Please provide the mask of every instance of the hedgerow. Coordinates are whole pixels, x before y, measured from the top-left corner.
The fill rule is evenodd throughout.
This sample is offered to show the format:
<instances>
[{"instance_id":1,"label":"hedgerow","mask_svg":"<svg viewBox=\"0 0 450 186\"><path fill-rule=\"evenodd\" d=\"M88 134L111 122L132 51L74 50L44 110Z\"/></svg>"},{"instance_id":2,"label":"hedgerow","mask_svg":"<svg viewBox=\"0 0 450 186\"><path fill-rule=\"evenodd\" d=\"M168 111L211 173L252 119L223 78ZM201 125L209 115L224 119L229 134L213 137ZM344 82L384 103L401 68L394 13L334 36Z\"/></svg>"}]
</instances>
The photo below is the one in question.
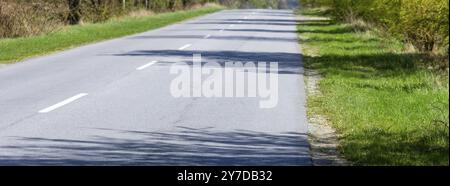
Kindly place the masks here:
<instances>
[{"instance_id":1,"label":"hedgerow","mask_svg":"<svg viewBox=\"0 0 450 186\"><path fill-rule=\"evenodd\" d=\"M352 22L360 19L384 29L393 35L405 41L414 45L418 50L428 52L442 52L448 55L449 37L449 0L299 0L303 6L325 6L330 8L330 14L338 21Z\"/></svg>"}]
</instances>

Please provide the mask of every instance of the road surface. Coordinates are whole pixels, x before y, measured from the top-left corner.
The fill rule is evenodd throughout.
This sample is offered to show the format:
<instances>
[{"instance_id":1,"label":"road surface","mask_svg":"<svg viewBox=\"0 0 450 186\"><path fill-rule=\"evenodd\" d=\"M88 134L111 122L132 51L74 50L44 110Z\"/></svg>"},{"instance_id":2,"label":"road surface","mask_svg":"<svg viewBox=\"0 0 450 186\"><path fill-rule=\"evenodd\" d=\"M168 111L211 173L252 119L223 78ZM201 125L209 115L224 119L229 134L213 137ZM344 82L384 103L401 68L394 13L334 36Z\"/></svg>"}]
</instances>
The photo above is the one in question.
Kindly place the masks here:
<instances>
[{"instance_id":1,"label":"road surface","mask_svg":"<svg viewBox=\"0 0 450 186\"><path fill-rule=\"evenodd\" d=\"M89 45L26 61L0 68L0 165L311 165L311 160L307 138L307 122L305 108L305 94L300 52L296 34L296 20L291 10L226 10L148 32ZM202 62L217 62L222 65L227 61L256 62L278 62L279 70L268 72L278 74L278 104L272 108L260 108L260 97L186 97L178 98L173 96L170 87L177 74L171 74L170 69L183 63L193 67L192 54L202 54Z\"/></svg>"}]
</instances>

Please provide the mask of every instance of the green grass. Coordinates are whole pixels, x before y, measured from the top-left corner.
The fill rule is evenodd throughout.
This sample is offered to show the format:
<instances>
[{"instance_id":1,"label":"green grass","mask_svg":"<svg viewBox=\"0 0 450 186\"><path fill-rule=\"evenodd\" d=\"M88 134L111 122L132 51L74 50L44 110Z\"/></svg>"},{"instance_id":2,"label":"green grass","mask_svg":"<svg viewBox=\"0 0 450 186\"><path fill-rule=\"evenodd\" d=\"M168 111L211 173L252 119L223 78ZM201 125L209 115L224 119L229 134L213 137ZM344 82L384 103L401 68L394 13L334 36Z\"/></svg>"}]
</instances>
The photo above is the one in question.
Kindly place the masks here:
<instances>
[{"instance_id":1,"label":"green grass","mask_svg":"<svg viewBox=\"0 0 450 186\"><path fill-rule=\"evenodd\" d=\"M162 27L174 23L199 16L214 12L221 10L221 7L217 6L209 7L185 11L181 11L170 13L165 13L152 16L138 17L130 17L118 20L113 20L103 23L72 26L66 27L60 31L34 37L30 37L7 39L0 39L0 64L4 64L16 62L30 57L47 54L53 52L86 44L109 39L120 37Z\"/></svg>"},{"instance_id":2,"label":"green grass","mask_svg":"<svg viewBox=\"0 0 450 186\"><path fill-rule=\"evenodd\" d=\"M372 31L354 32L350 25L335 23L325 20L314 20L300 23L298 29L300 40L303 46L305 63L307 68L315 69L322 74L323 78L319 83L320 95L310 96L308 100L309 114L318 114L325 115L339 134L340 150L346 158L356 165L449 165L449 137L448 128L449 100L448 77L444 77L423 68L418 64L427 62L425 57L416 53L405 53L403 44L392 39L382 37Z\"/></svg>"}]
</instances>

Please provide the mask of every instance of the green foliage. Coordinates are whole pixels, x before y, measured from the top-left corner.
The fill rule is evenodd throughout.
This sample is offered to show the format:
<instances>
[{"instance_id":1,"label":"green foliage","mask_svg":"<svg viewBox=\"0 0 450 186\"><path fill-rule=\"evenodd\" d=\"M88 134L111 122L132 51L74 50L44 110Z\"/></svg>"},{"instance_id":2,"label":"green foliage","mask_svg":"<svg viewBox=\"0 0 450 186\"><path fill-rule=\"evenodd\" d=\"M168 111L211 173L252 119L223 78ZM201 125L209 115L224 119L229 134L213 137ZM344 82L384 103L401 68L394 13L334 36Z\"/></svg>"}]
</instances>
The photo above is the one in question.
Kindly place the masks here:
<instances>
[{"instance_id":1,"label":"green foliage","mask_svg":"<svg viewBox=\"0 0 450 186\"><path fill-rule=\"evenodd\" d=\"M449 36L449 4L448 0L299 0L302 5L308 7L327 6L331 8L333 17L339 21L352 22L361 19L389 31L392 35L411 43L418 49L422 51L439 51L448 54Z\"/></svg>"},{"instance_id":2,"label":"green foliage","mask_svg":"<svg viewBox=\"0 0 450 186\"><path fill-rule=\"evenodd\" d=\"M445 46L448 51L449 29L449 0L415 0L413 1L404 1L402 4L400 14L400 19L398 27L395 31L404 33L409 42L420 48L422 50L431 51L437 47L441 47Z\"/></svg>"}]
</instances>

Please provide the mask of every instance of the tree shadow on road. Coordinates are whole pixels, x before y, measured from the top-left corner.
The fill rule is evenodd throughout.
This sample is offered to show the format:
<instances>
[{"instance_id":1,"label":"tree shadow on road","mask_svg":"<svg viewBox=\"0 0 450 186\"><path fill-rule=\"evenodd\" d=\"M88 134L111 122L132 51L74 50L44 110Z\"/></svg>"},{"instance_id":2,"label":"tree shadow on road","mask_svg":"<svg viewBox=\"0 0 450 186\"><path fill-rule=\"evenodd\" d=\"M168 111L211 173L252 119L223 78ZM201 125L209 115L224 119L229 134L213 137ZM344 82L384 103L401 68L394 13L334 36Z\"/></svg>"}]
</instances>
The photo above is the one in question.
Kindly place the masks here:
<instances>
[{"instance_id":1,"label":"tree shadow on road","mask_svg":"<svg viewBox=\"0 0 450 186\"><path fill-rule=\"evenodd\" d=\"M156 132L101 129L89 129L98 130L101 134L110 133L115 135L99 135L83 140L28 137L18 137L15 139L28 145L0 147L3 152L19 153L17 155L5 156L0 156L0 165L139 165L229 165L264 165L268 166L283 165L310 165L309 148L305 134L295 133L272 134L248 131L235 131L231 132L217 131L210 129L197 129L179 126L175 132ZM109 137L111 136L122 136L120 137Z\"/></svg>"},{"instance_id":2,"label":"tree shadow on road","mask_svg":"<svg viewBox=\"0 0 450 186\"><path fill-rule=\"evenodd\" d=\"M226 62L255 62L253 63L262 62L274 62L278 63L278 69L275 73L282 74L303 74L302 61L302 55L298 53L278 52L255 52L233 51L221 51L183 50L140 50L119 54L112 54L118 56L142 56L155 57L169 59L177 59L182 58L186 59L184 62L189 65L193 64L191 59L192 59L193 54L202 54L202 62L217 62L223 67ZM176 61L168 61L164 62L162 61L157 64L160 65L171 65ZM273 73L273 71L268 71L268 73Z\"/></svg>"},{"instance_id":3,"label":"tree shadow on road","mask_svg":"<svg viewBox=\"0 0 450 186\"><path fill-rule=\"evenodd\" d=\"M228 41L232 40L239 41L255 41L266 42L264 41L273 42L287 42L296 43L298 42L297 38L293 37L266 37L246 36L212 36L207 39L219 40L223 40ZM184 39L202 39L205 37L202 35L154 35L148 36L136 36L129 39L164 39L165 41L169 39L177 40Z\"/></svg>"},{"instance_id":4,"label":"tree shadow on road","mask_svg":"<svg viewBox=\"0 0 450 186\"><path fill-rule=\"evenodd\" d=\"M230 32L258 32L265 33L263 32L270 33L277 33L281 34L288 33L297 33L297 31L295 30L287 30L279 29L281 30L267 29L238 29L234 28L232 29L228 29L225 31ZM177 32L194 31L219 31L223 29L203 29L199 28L201 29L176 29L166 30L169 32Z\"/></svg>"}]
</instances>

